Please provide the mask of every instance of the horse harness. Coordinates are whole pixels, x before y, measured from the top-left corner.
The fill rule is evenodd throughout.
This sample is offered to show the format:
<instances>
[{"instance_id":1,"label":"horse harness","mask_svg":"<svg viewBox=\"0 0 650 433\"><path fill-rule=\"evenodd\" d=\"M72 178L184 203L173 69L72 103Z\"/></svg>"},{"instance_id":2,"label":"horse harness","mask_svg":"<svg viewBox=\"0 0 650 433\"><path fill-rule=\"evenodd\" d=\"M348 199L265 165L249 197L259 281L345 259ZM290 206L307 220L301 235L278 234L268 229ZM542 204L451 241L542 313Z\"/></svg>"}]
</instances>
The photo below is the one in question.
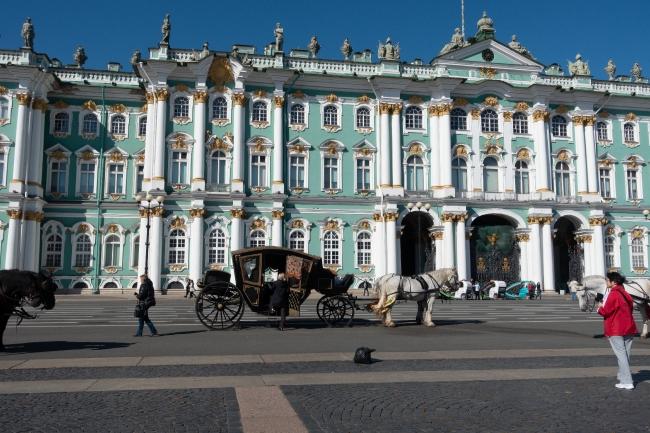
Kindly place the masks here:
<instances>
[{"instance_id":1,"label":"horse harness","mask_svg":"<svg viewBox=\"0 0 650 433\"><path fill-rule=\"evenodd\" d=\"M30 287L30 295L27 297L14 297L13 294L7 294L4 287L0 282L0 294L6 299L11 302L18 304L16 305L10 305L11 309L9 313L2 314L10 316L14 313L19 319L17 325L21 323L23 319L35 319L38 315L33 315L29 313L24 309L24 305L30 301L36 298L40 298L42 295L34 296L33 291L33 287ZM18 291L18 288L14 293Z\"/></svg>"}]
</instances>

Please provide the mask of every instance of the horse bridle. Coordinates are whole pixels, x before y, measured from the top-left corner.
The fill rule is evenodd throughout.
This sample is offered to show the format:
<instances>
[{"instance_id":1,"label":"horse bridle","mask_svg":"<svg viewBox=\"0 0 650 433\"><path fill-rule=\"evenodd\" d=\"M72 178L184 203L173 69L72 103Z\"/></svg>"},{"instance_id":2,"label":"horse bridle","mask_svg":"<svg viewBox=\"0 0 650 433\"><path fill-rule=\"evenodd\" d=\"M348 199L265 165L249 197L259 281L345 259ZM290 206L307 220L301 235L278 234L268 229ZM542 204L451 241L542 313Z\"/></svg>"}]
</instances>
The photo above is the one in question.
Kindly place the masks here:
<instances>
[{"instance_id":1,"label":"horse bridle","mask_svg":"<svg viewBox=\"0 0 650 433\"><path fill-rule=\"evenodd\" d=\"M34 295L34 287L30 284L30 292L29 296L14 297L13 294L19 291L19 288L11 294L7 294L2 286L0 284L0 292L7 300L12 301L18 305L12 305L10 313L8 313L9 316L14 315L18 316L19 320L18 319L17 326L21 323L23 319L35 319L38 315L33 315L27 312L23 307L30 301L37 299L42 299L44 295L40 294ZM42 286L47 283L47 279L41 283L41 290L47 290ZM44 306L41 310L46 307Z\"/></svg>"}]
</instances>

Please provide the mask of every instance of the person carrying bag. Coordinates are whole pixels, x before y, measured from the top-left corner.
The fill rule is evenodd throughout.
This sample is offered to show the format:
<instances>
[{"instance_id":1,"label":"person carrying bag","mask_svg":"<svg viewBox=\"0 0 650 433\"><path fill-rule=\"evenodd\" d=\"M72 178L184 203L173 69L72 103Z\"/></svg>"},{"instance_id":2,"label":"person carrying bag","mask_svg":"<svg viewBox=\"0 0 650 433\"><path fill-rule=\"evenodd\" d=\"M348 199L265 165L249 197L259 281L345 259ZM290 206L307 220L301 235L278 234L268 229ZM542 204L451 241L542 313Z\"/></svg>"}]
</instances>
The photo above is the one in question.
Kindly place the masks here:
<instances>
[{"instance_id":1,"label":"person carrying bag","mask_svg":"<svg viewBox=\"0 0 650 433\"><path fill-rule=\"evenodd\" d=\"M148 309L151 307L156 305L155 294L152 281L144 274L140 276L140 283L141 281L139 292L134 293L138 301L135 309L134 316L138 318L139 322L139 327L137 332L133 337L141 337L143 331L144 323L146 323L151 332L152 337L158 335L157 331L148 316Z\"/></svg>"},{"instance_id":2,"label":"person carrying bag","mask_svg":"<svg viewBox=\"0 0 650 433\"><path fill-rule=\"evenodd\" d=\"M280 310L281 316L281 323L277 330L283 331L288 308L289 286L285 279L285 273L279 273L277 281L271 284L270 288L272 291L272 295L270 301L271 311Z\"/></svg>"}]
</instances>

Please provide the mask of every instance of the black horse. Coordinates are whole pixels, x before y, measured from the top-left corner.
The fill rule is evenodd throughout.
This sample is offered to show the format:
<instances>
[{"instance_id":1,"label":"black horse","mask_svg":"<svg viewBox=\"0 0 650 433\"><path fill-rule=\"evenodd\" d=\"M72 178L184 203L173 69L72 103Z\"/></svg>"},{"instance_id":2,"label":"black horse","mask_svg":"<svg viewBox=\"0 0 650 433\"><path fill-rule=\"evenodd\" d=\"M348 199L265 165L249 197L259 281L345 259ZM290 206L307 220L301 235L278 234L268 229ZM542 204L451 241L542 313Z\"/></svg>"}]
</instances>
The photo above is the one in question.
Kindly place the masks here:
<instances>
[{"instance_id":1,"label":"black horse","mask_svg":"<svg viewBox=\"0 0 650 433\"><path fill-rule=\"evenodd\" d=\"M6 349L3 343L3 335L10 316L15 313L20 317L30 317L28 313L23 310L23 305L29 305L36 308L42 305L44 309L51 310L55 305L55 298L54 293L57 287L51 277L42 273L37 273L28 271L10 270L0 270L0 353Z\"/></svg>"}]
</instances>

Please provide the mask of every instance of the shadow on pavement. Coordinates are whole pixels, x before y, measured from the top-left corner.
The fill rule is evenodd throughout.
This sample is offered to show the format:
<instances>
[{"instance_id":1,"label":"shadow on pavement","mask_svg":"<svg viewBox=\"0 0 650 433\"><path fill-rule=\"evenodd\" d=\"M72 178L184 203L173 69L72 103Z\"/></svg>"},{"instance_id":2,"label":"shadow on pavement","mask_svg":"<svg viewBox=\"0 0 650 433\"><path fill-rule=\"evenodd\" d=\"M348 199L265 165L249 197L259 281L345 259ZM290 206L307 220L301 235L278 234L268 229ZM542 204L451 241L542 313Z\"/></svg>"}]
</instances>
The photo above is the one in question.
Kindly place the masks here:
<instances>
[{"instance_id":1,"label":"shadow on pavement","mask_svg":"<svg viewBox=\"0 0 650 433\"><path fill-rule=\"evenodd\" d=\"M164 336L183 335L187 335L191 334L208 332L210 330L206 328L206 329L190 331L184 331L165 333L161 332L160 331L159 336Z\"/></svg>"},{"instance_id":2,"label":"shadow on pavement","mask_svg":"<svg viewBox=\"0 0 650 433\"><path fill-rule=\"evenodd\" d=\"M88 349L93 350L104 350L125 348L130 346L135 343L111 342L83 342L61 341L44 341L42 342L34 342L15 344L9 344L5 345L6 350L0 356L4 355L32 353L53 352Z\"/></svg>"}]
</instances>

